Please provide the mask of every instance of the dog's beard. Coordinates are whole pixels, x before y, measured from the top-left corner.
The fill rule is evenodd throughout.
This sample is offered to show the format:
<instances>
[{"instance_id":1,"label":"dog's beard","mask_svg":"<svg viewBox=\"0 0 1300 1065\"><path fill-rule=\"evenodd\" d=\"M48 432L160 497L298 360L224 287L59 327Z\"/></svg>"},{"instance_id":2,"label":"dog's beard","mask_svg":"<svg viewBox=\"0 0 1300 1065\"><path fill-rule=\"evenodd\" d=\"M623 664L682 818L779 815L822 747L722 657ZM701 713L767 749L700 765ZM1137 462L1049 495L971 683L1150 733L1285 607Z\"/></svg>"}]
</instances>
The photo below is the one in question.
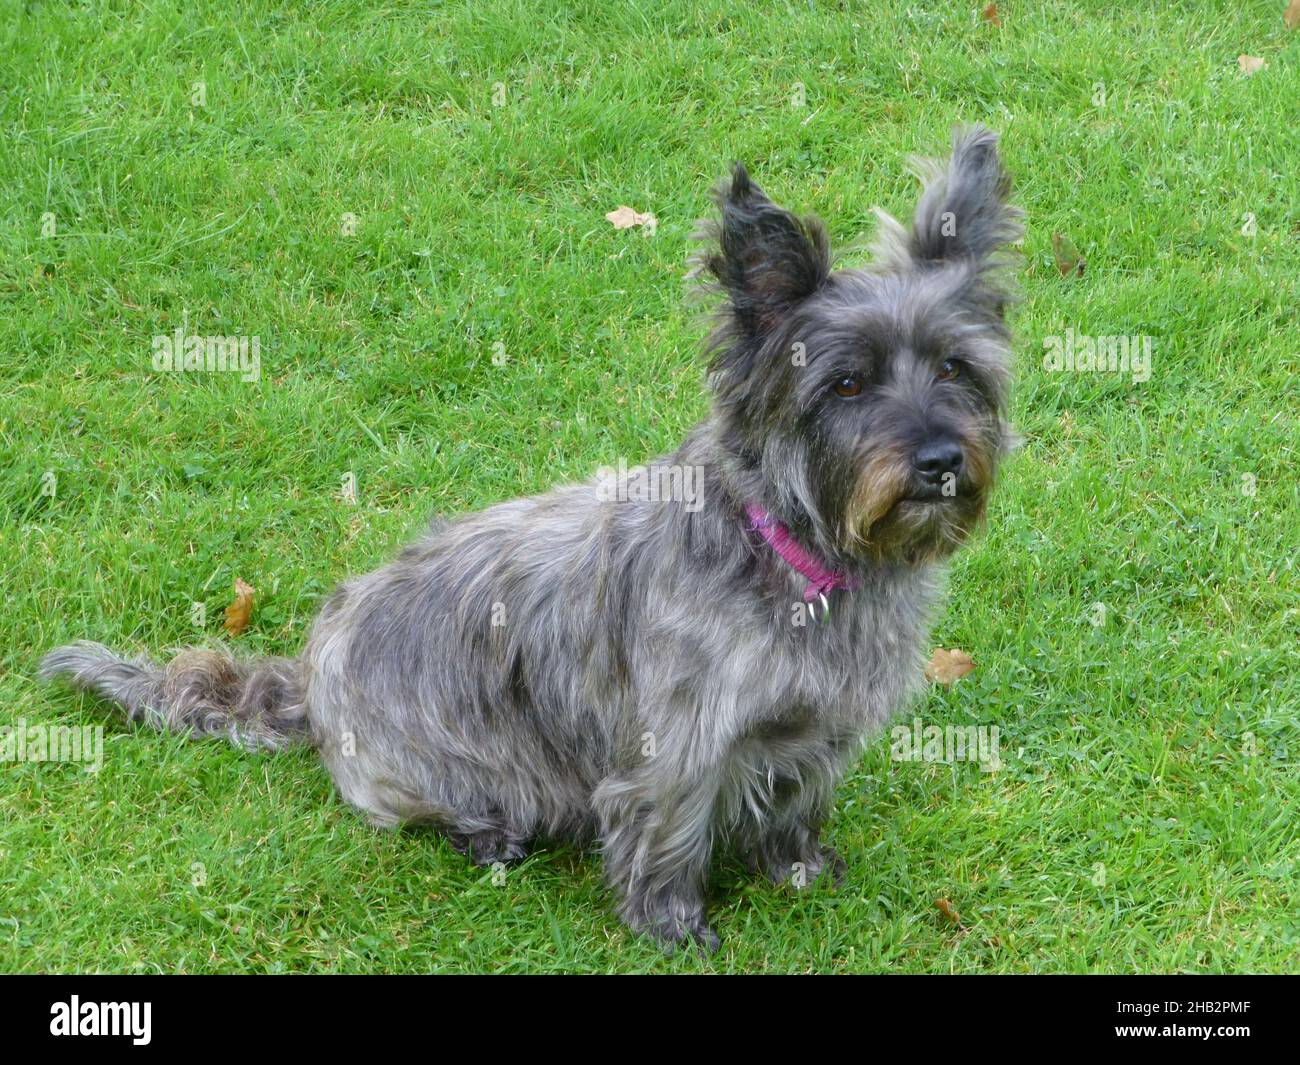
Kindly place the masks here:
<instances>
[{"instance_id":1,"label":"dog's beard","mask_svg":"<svg viewBox=\"0 0 1300 1065\"><path fill-rule=\"evenodd\" d=\"M858 548L869 548L875 538L876 529L907 494L911 479L900 455L890 451L882 450L873 454L862 467L847 506L845 516L845 542Z\"/></svg>"},{"instance_id":2,"label":"dog's beard","mask_svg":"<svg viewBox=\"0 0 1300 1065\"><path fill-rule=\"evenodd\" d=\"M880 560L895 558L914 565L946 558L958 549L982 520L984 513L984 492L959 496L920 500L903 499L894 504L886 514L872 526L866 548L871 556Z\"/></svg>"},{"instance_id":3,"label":"dog's beard","mask_svg":"<svg viewBox=\"0 0 1300 1065\"><path fill-rule=\"evenodd\" d=\"M917 492L911 471L901 456L882 450L871 457L863 467L848 504L844 523L845 541L852 553L878 561L897 559L913 565L944 559L960 547L985 516L986 493L985 482L991 468L977 458L974 472L979 479L970 478L954 485L953 494Z\"/></svg>"}]
</instances>

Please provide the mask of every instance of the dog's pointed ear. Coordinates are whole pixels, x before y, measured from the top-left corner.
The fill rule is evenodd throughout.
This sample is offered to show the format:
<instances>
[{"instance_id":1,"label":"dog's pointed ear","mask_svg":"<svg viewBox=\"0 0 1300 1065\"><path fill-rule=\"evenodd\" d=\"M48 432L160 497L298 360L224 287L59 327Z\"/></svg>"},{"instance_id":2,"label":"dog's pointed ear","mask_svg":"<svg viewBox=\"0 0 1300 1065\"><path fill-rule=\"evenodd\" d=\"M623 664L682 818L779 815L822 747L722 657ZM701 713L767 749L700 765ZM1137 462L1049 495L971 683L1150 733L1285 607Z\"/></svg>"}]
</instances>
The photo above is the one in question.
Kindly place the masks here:
<instances>
[{"instance_id":1,"label":"dog's pointed ear","mask_svg":"<svg viewBox=\"0 0 1300 1065\"><path fill-rule=\"evenodd\" d=\"M882 254L887 266L937 267L962 262L969 264L979 285L975 289L989 297L1000 314L1007 295L995 280L1006 260L1003 251L1023 238L1023 212L1009 203L1012 182L999 157L997 133L978 125L954 130L951 157L944 163L915 159L912 166L925 184L909 231L904 231L894 220L882 214Z\"/></svg>"},{"instance_id":2,"label":"dog's pointed ear","mask_svg":"<svg viewBox=\"0 0 1300 1065\"><path fill-rule=\"evenodd\" d=\"M793 307L819 289L830 273L830 253L825 229L815 217L799 218L774 204L750 178L744 166L737 163L730 178L715 189L714 198L720 213L716 221L706 223L697 235L710 245L698 259L699 273L711 275L725 293L736 333L749 337L758 337L778 324Z\"/></svg>"}]
</instances>

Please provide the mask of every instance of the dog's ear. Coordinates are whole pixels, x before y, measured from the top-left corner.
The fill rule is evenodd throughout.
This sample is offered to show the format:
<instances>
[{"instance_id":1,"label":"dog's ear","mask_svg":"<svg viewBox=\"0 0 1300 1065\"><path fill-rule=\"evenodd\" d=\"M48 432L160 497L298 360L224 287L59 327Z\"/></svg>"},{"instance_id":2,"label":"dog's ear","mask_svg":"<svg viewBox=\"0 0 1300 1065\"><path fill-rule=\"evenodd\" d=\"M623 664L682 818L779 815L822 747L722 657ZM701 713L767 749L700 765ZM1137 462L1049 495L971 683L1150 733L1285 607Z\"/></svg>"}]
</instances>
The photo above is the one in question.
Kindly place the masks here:
<instances>
[{"instance_id":1,"label":"dog's ear","mask_svg":"<svg viewBox=\"0 0 1300 1065\"><path fill-rule=\"evenodd\" d=\"M910 230L904 231L891 217L881 214L881 250L886 266L936 267L965 262L973 268L977 293L988 296L1000 314L1006 294L996 280L1005 259L1000 253L1023 237L1023 212L1008 203L1012 182L1001 161L997 146L997 133L978 125L954 131L951 157L944 163L914 159L913 166L925 185Z\"/></svg>"},{"instance_id":2,"label":"dog's ear","mask_svg":"<svg viewBox=\"0 0 1300 1065\"><path fill-rule=\"evenodd\" d=\"M697 235L712 245L698 259L699 272L712 276L725 293L736 333L755 338L778 324L791 309L823 285L830 271L829 245L823 225L812 217L801 219L774 204L750 178L744 166L737 163L729 181L725 181L713 192L720 218L705 225Z\"/></svg>"}]
</instances>

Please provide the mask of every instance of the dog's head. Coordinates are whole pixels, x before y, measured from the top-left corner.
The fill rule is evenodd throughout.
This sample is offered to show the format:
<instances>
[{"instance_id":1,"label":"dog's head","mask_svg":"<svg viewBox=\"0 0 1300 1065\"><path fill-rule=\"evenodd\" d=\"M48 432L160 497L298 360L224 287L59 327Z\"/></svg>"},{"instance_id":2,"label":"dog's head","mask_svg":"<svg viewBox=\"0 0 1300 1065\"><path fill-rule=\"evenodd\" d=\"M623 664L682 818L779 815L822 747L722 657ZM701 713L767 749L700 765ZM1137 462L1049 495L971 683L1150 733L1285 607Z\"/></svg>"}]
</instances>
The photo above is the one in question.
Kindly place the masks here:
<instances>
[{"instance_id":1,"label":"dog's head","mask_svg":"<svg viewBox=\"0 0 1300 1065\"><path fill-rule=\"evenodd\" d=\"M869 269L832 272L827 237L818 220L798 218L772 203L739 165L715 194L721 215L702 234L711 244L698 265L726 297L712 340L710 373L719 438L747 482L745 489L829 559L922 562L951 553L981 518L997 465L1013 437L1005 418L1009 373L1009 336L1003 314L1011 295L1006 280L1006 248L1021 236L1020 212L1006 202L1011 184L998 156L995 134L979 127L955 133L952 154L946 165L923 164L925 185L910 231L883 214L875 264Z\"/></svg>"}]
</instances>

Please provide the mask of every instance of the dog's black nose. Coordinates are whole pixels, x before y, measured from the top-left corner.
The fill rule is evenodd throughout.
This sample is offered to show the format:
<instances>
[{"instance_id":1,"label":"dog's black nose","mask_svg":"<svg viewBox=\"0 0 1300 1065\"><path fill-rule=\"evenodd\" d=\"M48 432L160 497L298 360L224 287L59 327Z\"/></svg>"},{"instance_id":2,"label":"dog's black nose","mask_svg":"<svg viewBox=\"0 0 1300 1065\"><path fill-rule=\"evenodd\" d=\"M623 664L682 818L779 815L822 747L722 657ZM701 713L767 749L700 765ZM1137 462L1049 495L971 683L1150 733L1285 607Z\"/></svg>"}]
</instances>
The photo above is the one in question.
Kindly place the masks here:
<instances>
[{"instance_id":1,"label":"dog's black nose","mask_svg":"<svg viewBox=\"0 0 1300 1065\"><path fill-rule=\"evenodd\" d=\"M917 450L913 457L913 465L927 483L938 485L942 482L946 474L958 475L963 461L963 454L959 444L949 439L940 438L926 443Z\"/></svg>"}]
</instances>

